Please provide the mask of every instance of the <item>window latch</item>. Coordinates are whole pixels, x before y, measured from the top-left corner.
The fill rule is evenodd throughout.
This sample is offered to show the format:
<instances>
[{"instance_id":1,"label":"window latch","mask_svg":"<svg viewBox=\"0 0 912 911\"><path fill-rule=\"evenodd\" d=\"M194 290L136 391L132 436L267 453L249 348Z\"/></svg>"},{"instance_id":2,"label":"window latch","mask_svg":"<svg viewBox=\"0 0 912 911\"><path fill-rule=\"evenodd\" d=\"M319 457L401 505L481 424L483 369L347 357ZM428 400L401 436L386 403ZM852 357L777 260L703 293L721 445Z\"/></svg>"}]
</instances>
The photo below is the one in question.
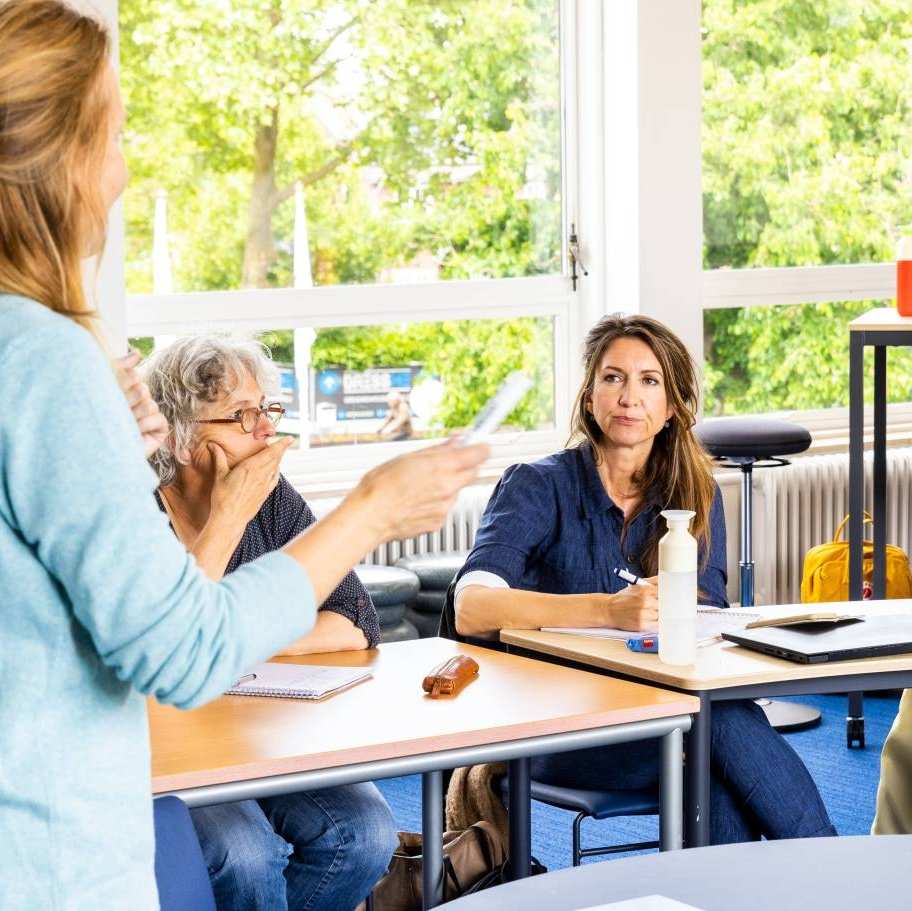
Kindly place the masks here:
<instances>
[{"instance_id":1,"label":"window latch","mask_svg":"<svg viewBox=\"0 0 912 911\"><path fill-rule=\"evenodd\" d=\"M575 224L571 224L571 228L568 240L568 251L570 263L572 289L575 293L577 289L577 284L580 278L577 271L577 266L584 277L589 275L582 261L580 254L579 239L576 232Z\"/></svg>"}]
</instances>

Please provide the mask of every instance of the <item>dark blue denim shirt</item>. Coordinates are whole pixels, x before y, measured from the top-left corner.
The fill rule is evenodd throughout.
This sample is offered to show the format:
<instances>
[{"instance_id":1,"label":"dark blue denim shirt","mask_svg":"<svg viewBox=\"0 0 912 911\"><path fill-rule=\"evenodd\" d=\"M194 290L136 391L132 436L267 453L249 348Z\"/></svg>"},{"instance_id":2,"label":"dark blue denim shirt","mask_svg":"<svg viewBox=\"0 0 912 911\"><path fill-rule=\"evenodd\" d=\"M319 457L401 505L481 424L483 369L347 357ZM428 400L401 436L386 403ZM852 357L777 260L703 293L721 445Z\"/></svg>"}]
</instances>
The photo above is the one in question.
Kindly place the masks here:
<instances>
[{"instance_id":1,"label":"dark blue denim shirt","mask_svg":"<svg viewBox=\"0 0 912 911\"><path fill-rule=\"evenodd\" d=\"M503 474L486 507L473 547L458 577L473 571L487 571L502 577L510 587L554 594L615 593L627 585L612 570L623 567L639 575L643 574L639 558L656 521L664 532L665 524L659 514L663 506L654 499L648 501L624 531L624 513L609 497L598 474L589 443L567 449L533 463L513 465ZM704 564L701 546L699 582L701 603L727 608L726 530L720 490L717 485L710 516L710 554Z\"/></svg>"}]
</instances>

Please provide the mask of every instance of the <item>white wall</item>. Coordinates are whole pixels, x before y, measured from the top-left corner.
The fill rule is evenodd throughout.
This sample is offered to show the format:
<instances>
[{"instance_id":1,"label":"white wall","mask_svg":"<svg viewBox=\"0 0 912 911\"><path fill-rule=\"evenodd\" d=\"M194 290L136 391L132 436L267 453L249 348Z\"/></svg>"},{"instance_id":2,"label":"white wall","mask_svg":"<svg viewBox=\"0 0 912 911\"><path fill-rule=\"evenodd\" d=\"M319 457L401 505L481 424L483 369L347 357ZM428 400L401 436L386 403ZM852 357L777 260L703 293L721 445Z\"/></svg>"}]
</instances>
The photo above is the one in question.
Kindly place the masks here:
<instances>
[{"instance_id":1,"label":"white wall","mask_svg":"<svg viewBox=\"0 0 912 911\"><path fill-rule=\"evenodd\" d=\"M86 273L87 292L96 303L104 318L114 353L124 353L126 344L124 255L124 223L122 203L117 202L109 215L108 234L105 252L97 272L95 261L87 262ZM119 64L118 44L117 0L68 0L72 6L105 22L111 31L114 43L114 66Z\"/></svg>"},{"instance_id":2,"label":"white wall","mask_svg":"<svg viewBox=\"0 0 912 911\"><path fill-rule=\"evenodd\" d=\"M638 311L665 322L681 337L699 365L703 359L702 303L701 70L700 0L615 0L604 6L606 113L606 256L609 263L608 310Z\"/></svg>"}]
</instances>

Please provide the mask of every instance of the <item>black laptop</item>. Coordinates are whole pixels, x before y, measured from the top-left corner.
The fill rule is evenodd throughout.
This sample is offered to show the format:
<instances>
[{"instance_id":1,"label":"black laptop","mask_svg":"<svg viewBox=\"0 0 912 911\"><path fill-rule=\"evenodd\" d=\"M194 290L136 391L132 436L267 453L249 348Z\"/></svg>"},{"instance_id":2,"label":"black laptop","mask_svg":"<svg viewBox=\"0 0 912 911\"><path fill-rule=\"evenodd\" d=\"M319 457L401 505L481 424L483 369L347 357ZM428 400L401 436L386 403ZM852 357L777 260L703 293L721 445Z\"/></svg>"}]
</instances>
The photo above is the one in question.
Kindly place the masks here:
<instances>
[{"instance_id":1,"label":"black laptop","mask_svg":"<svg viewBox=\"0 0 912 911\"><path fill-rule=\"evenodd\" d=\"M868 616L862 620L838 625L826 624L807 624L784 627L770 627L721 633L724 639L745 647L791 661L807 664L875 657L912 652L912 613L902 615Z\"/></svg>"}]
</instances>

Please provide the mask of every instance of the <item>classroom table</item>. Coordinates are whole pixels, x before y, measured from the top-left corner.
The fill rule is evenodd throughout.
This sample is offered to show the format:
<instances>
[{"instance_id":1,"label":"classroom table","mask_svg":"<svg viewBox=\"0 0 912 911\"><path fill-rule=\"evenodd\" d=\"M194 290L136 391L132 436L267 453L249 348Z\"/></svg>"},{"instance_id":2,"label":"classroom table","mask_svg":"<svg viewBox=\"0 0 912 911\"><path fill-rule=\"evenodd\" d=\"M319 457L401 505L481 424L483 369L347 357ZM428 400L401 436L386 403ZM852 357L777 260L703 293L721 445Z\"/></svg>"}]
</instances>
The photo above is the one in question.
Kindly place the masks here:
<instances>
[{"instance_id":1,"label":"classroom table","mask_svg":"<svg viewBox=\"0 0 912 911\"><path fill-rule=\"evenodd\" d=\"M280 660L310 664L371 667L373 678L322 701L226 696L189 712L149 702L153 793L173 793L192 807L269 796L422 772L423 881L426 908L442 901L443 770L484 762L509 761L510 867L514 879L528 875L531 846L529 756L658 737L662 739L660 840L664 850L682 846L683 737L700 702L691 696L437 638L381 645L375 650L307 656ZM434 666L458 653L470 655L480 664L479 676L456 697L428 698L421 689L421 680Z\"/></svg>"},{"instance_id":2,"label":"classroom table","mask_svg":"<svg viewBox=\"0 0 912 911\"><path fill-rule=\"evenodd\" d=\"M571 868L508 884L444 904L440 911L500 911L507 908L520 908L524 911L571 911L600 908L621 901L624 911L647 911L651 907L643 898L657 894L703 911L805 911L812 909L831 911L907 911L910 901L903 872L912 852L912 835L874 837L864 836L757 842L684 850L666 854L653 854Z\"/></svg>"},{"instance_id":3,"label":"classroom table","mask_svg":"<svg viewBox=\"0 0 912 911\"><path fill-rule=\"evenodd\" d=\"M685 779L685 843L690 848L709 844L709 818L712 702L770 696L839 693L851 691L899 689L912 686L912 654L815 664L800 664L766 655L726 642L698 648L698 660L694 665L679 667L663 664L656 654L630 652L624 642L534 630L502 630L500 638L513 652L546 656L573 667L596 670L624 679L637 680L693 694L700 699L700 709L687 736ZM784 616L813 610L843 612L854 609L869 614L893 615L912 612L912 599L868 601L861 605L842 602L807 605L756 606L748 610L769 616Z\"/></svg>"}]
</instances>

